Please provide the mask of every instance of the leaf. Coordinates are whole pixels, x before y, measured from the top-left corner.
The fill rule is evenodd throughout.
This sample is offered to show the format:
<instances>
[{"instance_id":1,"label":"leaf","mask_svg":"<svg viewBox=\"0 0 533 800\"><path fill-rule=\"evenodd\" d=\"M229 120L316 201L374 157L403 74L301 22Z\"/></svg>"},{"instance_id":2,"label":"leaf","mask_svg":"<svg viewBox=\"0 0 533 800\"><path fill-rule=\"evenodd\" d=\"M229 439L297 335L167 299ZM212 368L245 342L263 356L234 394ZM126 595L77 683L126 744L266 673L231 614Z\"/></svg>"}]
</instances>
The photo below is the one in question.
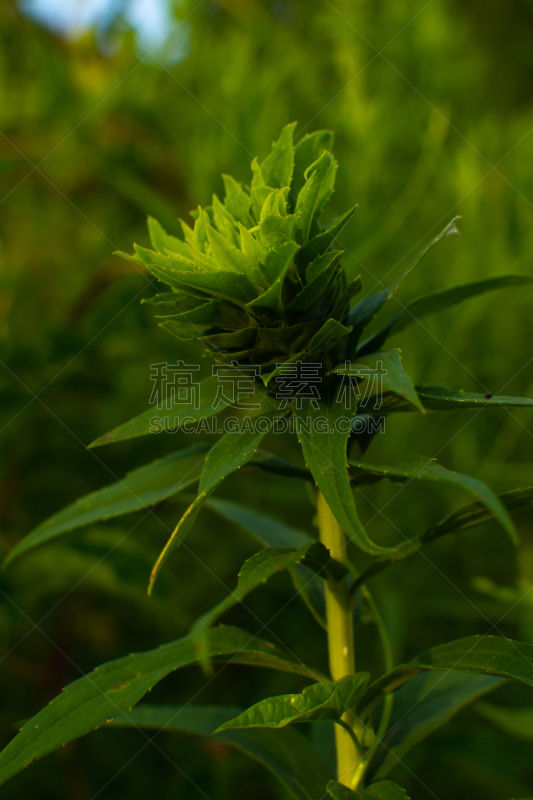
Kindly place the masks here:
<instances>
[{"instance_id":1,"label":"leaf","mask_svg":"<svg viewBox=\"0 0 533 800\"><path fill-rule=\"evenodd\" d=\"M533 708L529 707L525 708L517 707L506 707L485 702L478 702L474 707L478 713L495 726L507 734L528 741L533 741Z\"/></svg>"},{"instance_id":2,"label":"leaf","mask_svg":"<svg viewBox=\"0 0 533 800\"><path fill-rule=\"evenodd\" d=\"M306 274L307 284L291 301L285 308L285 312L305 312L316 302L331 282L338 272L338 264L345 251L331 251L324 255L317 258L308 268ZM315 269L310 273L309 271L314 265Z\"/></svg>"},{"instance_id":3,"label":"leaf","mask_svg":"<svg viewBox=\"0 0 533 800\"><path fill-rule=\"evenodd\" d=\"M395 293L405 279L439 241L452 235L459 234L455 224L459 217L455 217L438 235L433 238L425 248L420 252L397 280L390 286L362 300L351 309L347 322L354 327L348 344L348 354L355 353L361 334L376 314Z\"/></svg>"},{"instance_id":4,"label":"leaf","mask_svg":"<svg viewBox=\"0 0 533 800\"><path fill-rule=\"evenodd\" d=\"M513 680L533 687L533 645L497 636L484 635L467 637L431 648L415 658L409 664L400 666L371 685L361 703L359 712L368 711L383 694L393 691L421 672L437 670L446 670L491 675Z\"/></svg>"},{"instance_id":5,"label":"leaf","mask_svg":"<svg viewBox=\"0 0 533 800\"><path fill-rule=\"evenodd\" d=\"M264 451L258 450L253 460L252 465L271 473L285 477L290 477L312 482L314 482L311 474L309 471L294 464Z\"/></svg>"},{"instance_id":6,"label":"leaf","mask_svg":"<svg viewBox=\"0 0 533 800\"><path fill-rule=\"evenodd\" d=\"M222 175L225 188L225 195L224 204L226 208L239 223L247 228L253 227L253 221L250 212L251 199L246 190L230 175Z\"/></svg>"},{"instance_id":7,"label":"leaf","mask_svg":"<svg viewBox=\"0 0 533 800\"><path fill-rule=\"evenodd\" d=\"M156 219L148 215L148 226L152 245L160 254L167 254L167 250L178 254L186 251L184 242L177 238L168 234Z\"/></svg>"},{"instance_id":8,"label":"leaf","mask_svg":"<svg viewBox=\"0 0 533 800\"><path fill-rule=\"evenodd\" d=\"M364 551L376 555L386 553L388 549L375 544L369 539L357 514L347 470L347 443L351 429L350 422L356 410L356 401L349 390L343 401L334 396L336 387L329 387L326 394L318 408L313 408L312 401L303 400L301 409L293 407L296 424L296 429L306 463L312 474L317 485L340 525L351 540Z\"/></svg>"},{"instance_id":9,"label":"leaf","mask_svg":"<svg viewBox=\"0 0 533 800\"><path fill-rule=\"evenodd\" d=\"M111 727L132 727L162 730L202 736L229 744L266 767L296 800L323 800L324 788L328 778L317 751L307 738L292 728L276 731L265 729L238 730L212 734L213 730L240 712L239 708L215 706L196 706L188 704L184 706L159 706L142 704L133 710L110 723Z\"/></svg>"},{"instance_id":10,"label":"leaf","mask_svg":"<svg viewBox=\"0 0 533 800\"><path fill-rule=\"evenodd\" d=\"M257 296L257 291L252 282L243 274L232 271L217 270L212 272L194 272L172 271L169 275L174 281L177 288L188 286L218 298L244 306Z\"/></svg>"},{"instance_id":11,"label":"leaf","mask_svg":"<svg viewBox=\"0 0 533 800\"><path fill-rule=\"evenodd\" d=\"M219 439L209 452L204 464L200 479L197 498L189 507L172 533L160 554L152 570L149 583L148 594L151 594L154 584L163 565L172 551L178 547L187 535L195 520L204 501L226 477L247 463L253 456L265 434L255 430L237 431L228 432Z\"/></svg>"},{"instance_id":12,"label":"leaf","mask_svg":"<svg viewBox=\"0 0 533 800\"><path fill-rule=\"evenodd\" d=\"M512 541L517 545L518 539L514 525L504 506L499 499L486 484L474 477L449 470L436 463L434 459L421 456L415 456L407 462L394 467L376 466L357 461L350 460L349 464L357 470L353 476L355 483L357 483L358 475L365 474L386 477L393 481L402 483L406 480L415 480L441 482L456 486L472 494L479 499L499 522L509 535Z\"/></svg>"},{"instance_id":13,"label":"leaf","mask_svg":"<svg viewBox=\"0 0 533 800\"><path fill-rule=\"evenodd\" d=\"M220 270L236 271L238 273L248 275L253 271L254 263L252 259L231 243L229 239L222 235L212 227L208 225L207 230L207 238L211 249L212 255L216 260Z\"/></svg>"},{"instance_id":14,"label":"leaf","mask_svg":"<svg viewBox=\"0 0 533 800\"><path fill-rule=\"evenodd\" d=\"M0 754L0 785L31 763L67 743L107 723L109 719L128 712L150 689L172 671L197 662L194 642L189 636L152 650L128 656L106 663L69 685L40 712L27 723ZM244 632L237 628L221 627L209 631L209 655L214 660L272 668L316 679L315 672L295 661L274 645Z\"/></svg>"},{"instance_id":15,"label":"leaf","mask_svg":"<svg viewBox=\"0 0 533 800\"><path fill-rule=\"evenodd\" d=\"M394 563L413 554L432 541L450 533L457 533L495 518L495 514L480 501L463 507L454 512L436 525L430 527L422 534L401 544L395 551L388 556L382 556L378 558L358 577L353 586L354 590L359 586L365 583L373 576ZM509 512L533 505L533 486L525 489L518 489L499 495L500 502Z\"/></svg>"},{"instance_id":16,"label":"leaf","mask_svg":"<svg viewBox=\"0 0 533 800\"><path fill-rule=\"evenodd\" d=\"M343 785L331 780L326 787L328 794L336 800L409 800L405 790L396 784L390 781L381 781L372 784L361 792L356 792Z\"/></svg>"},{"instance_id":17,"label":"leaf","mask_svg":"<svg viewBox=\"0 0 533 800\"><path fill-rule=\"evenodd\" d=\"M507 396L489 396L446 387L420 386L416 388L420 400L425 409L430 411L445 410L454 410L460 408L469 409L487 406L533 406L533 399ZM384 397L383 410L390 411L413 411L412 406L407 404L398 398L392 398L391 402Z\"/></svg>"},{"instance_id":18,"label":"leaf","mask_svg":"<svg viewBox=\"0 0 533 800\"><path fill-rule=\"evenodd\" d=\"M269 281L270 285L268 289L248 304L248 307L254 309L271 309L279 313L281 310L281 294L286 274L293 262L294 256L299 247L293 242L287 242L279 247L278 251L270 251L267 256L268 264L264 270L270 279Z\"/></svg>"},{"instance_id":19,"label":"leaf","mask_svg":"<svg viewBox=\"0 0 533 800\"><path fill-rule=\"evenodd\" d=\"M378 756L379 765L373 774L375 778L384 778L402 761L407 752L437 729L446 723L464 707L504 683L504 679L485 675L475 675L457 672L435 672L421 674L410 680L394 693L393 712L388 730L383 739L383 747Z\"/></svg>"},{"instance_id":20,"label":"leaf","mask_svg":"<svg viewBox=\"0 0 533 800\"><path fill-rule=\"evenodd\" d=\"M320 157L311 165L307 169L305 174L306 182L300 191L296 200L295 213L298 217L298 225L299 236L297 240L302 244L307 242L315 215L320 213L319 201L321 189L327 174L333 162L330 152L324 151Z\"/></svg>"},{"instance_id":21,"label":"leaf","mask_svg":"<svg viewBox=\"0 0 533 800\"><path fill-rule=\"evenodd\" d=\"M295 147L294 152L294 169L290 197L291 207L294 207L298 196L305 183L305 172L310 165L315 163L325 150L332 151L334 137L333 132L325 130L320 130L304 136Z\"/></svg>"},{"instance_id":22,"label":"leaf","mask_svg":"<svg viewBox=\"0 0 533 800\"><path fill-rule=\"evenodd\" d=\"M338 580L346 575L347 568L331 557L329 552L322 543L311 541L299 549L288 547L275 548L269 547L256 554L246 561L240 571L237 585L233 592L197 620L191 631L191 635L196 639L201 662L204 667L209 668L207 632L219 616L245 598L249 593L262 584L279 571L303 563L325 579L329 577Z\"/></svg>"},{"instance_id":23,"label":"leaf","mask_svg":"<svg viewBox=\"0 0 533 800\"><path fill-rule=\"evenodd\" d=\"M151 506L162 501L199 480L209 446L197 446L174 453L151 464L140 467L128 474L124 479L83 497L51 517L36 528L13 548L5 561L4 566L23 553L60 535L74 529Z\"/></svg>"},{"instance_id":24,"label":"leaf","mask_svg":"<svg viewBox=\"0 0 533 800\"><path fill-rule=\"evenodd\" d=\"M220 515L243 528L262 546L275 548L284 547L300 548L309 543L310 539L308 534L293 528L277 519L228 500L217 498L206 500L206 506ZM325 606L323 586L317 578L304 565L296 565L289 568L294 585L298 593L320 625L325 628ZM258 467L262 465L255 461L259 452L251 463ZM301 470L306 473L308 479L313 480L309 472ZM277 474L287 474L285 471Z\"/></svg>"},{"instance_id":25,"label":"leaf","mask_svg":"<svg viewBox=\"0 0 533 800\"><path fill-rule=\"evenodd\" d=\"M527 275L509 274L451 287L426 295L408 303L402 312L397 316L381 331L361 344L358 352L366 351L371 352L381 349L382 345L391 334L400 332L414 322L424 317L453 306L467 299L503 288L524 285L533 282L533 277Z\"/></svg>"},{"instance_id":26,"label":"leaf","mask_svg":"<svg viewBox=\"0 0 533 800\"><path fill-rule=\"evenodd\" d=\"M90 444L91 448L121 441L140 436L159 433L164 430L178 428L186 421L192 422L215 415L231 404L223 395L218 397L220 386L217 376L210 376L198 384L197 395L193 398L198 402L198 407L194 408L194 403L175 402L169 410L158 409L156 404L141 414L100 437Z\"/></svg>"},{"instance_id":27,"label":"leaf","mask_svg":"<svg viewBox=\"0 0 533 800\"><path fill-rule=\"evenodd\" d=\"M212 300L196 308L182 313L166 316L160 326L182 340L196 339L204 335L210 330L218 328L227 328L238 331L250 325L252 320L241 308L219 300Z\"/></svg>"},{"instance_id":28,"label":"leaf","mask_svg":"<svg viewBox=\"0 0 533 800\"><path fill-rule=\"evenodd\" d=\"M348 676L339 680L313 684L297 694L289 694L271 697L261 701L234 718L221 725L217 731L239 728L260 727L281 728L293 723L300 723L321 720L340 720L343 714L355 704L364 691L370 674L361 672L354 676Z\"/></svg>"},{"instance_id":29,"label":"leaf","mask_svg":"<svg viewBox=\"0 0 533 800\"><path fill-rule=\"evenodd\" d=\"M403 368L400 349L387 351L382 351L347 362L343 365L339 365L330 372L339 374L359 376L373 382L371 389L377 384L378 404L385 389L396 394L424 413L424 408L411 381ZM359 406L365 407L360 401Z\"/></svg>"},{"instance_id":30,"label":"leaf","mask_svg":"<svg viewBox=\"0 0 533 800\"><path fill-rule=\"evenodd\" d=\"M293 137L294 129L298 123L294 122L284 127L278 140L273 144L271 152L261 166L261 171L266 185L276 189L290 186L293 171L294 159Z\"/></svg>"},{"instance_id":31,"label":"leaf","mask_svg":"<svg viewBox=\"0 0 533 800\"><path fill-rule=\"evenodd\" d=\"M298 267L304 269L319 256L326 252L329 248L336 240L357 209L357 204L336 220L323 232L311 238L300 250L295 260Z\"/></svg>"}]
</instances>

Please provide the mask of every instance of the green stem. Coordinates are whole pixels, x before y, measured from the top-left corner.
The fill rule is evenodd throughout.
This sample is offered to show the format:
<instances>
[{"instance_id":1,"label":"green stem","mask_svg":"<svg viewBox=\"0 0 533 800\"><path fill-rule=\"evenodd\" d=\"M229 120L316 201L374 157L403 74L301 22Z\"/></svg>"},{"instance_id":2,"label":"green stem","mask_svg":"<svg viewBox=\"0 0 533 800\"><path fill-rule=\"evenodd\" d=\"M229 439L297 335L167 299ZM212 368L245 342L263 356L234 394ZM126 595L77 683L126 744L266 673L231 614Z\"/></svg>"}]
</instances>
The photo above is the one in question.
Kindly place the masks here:
<instances>
[{"instance_id":1,"label":"green stem","mask_svg":"<svg viewBox=\"0 0 533 800\"><path fill-rule=\"evenodd\" d=\"M346 676L355 674L355 658L353 628L353 615L347 577L337 581L330 577L325 583L326 614L330 671L333 680L338 680ZM356 722L354 715L348 711L343 717L344 726L335 726L338 781L348 786L353 785L362 754L360 747L356 745L356 736L347 732L345 725L353 729ZM332 556L342 563L347 564L346 543L345 535L335 518L323 495L318 492L317 504L320 539Z\"/></svg>"}]
</instances>

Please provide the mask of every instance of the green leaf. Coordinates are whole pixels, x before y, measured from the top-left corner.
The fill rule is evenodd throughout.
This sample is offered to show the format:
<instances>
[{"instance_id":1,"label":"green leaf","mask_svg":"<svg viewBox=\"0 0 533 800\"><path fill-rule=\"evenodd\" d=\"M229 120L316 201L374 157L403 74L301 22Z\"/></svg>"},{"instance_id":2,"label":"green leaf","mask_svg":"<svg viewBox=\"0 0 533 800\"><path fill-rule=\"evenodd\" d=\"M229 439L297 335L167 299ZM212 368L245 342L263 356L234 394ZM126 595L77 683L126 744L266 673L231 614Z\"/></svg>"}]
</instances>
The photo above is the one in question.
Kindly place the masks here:
<instances>
[{"instance_id":1,"label":"green leaf","mask_svg":"<svg viewBox=\"0 0 533 800\"><path fill-rule=\"evenodd\" d=\"M226 208L239 223L247 228L253 227L253 221L250 212L251 199L247 191L230 175L222 175L225 188L225 195L224 204Z\"/></svg>"},{"instance_id":2,"label":"green leaf","mask_svg":"<svg viewBox=\"0 0 533 800\"><path fill-rule=\"evenodd\" d=\"M502 684L505 679L484 675L475 675L457 672L434 672L421 674L410 680L394 693L393 713L390 722L388 731L383 738L383 748L378 754L379 765L373 774L375 778L384 778L402 761L407 752L437 729L446 723L463 708Z\"/></svg>"},{"instance_id":3,"label":"green leaf","mask_svg":"<svg viewBox=\"0 0 533 800\"><path fill-rule=\"evenodd\" d=\"M261 166L261 171L266 185L276 189L290 186L293 171L294 159L293 134L297 123L295 122L284 127L278 140L273 144L271 152Z\"/></svg>"},{"instance_id":4,"label":"green leaf","mask_svg":"<svg viewBox=\"0 0 533 800\"><path fill-rule=\"evenodd\" d=\"M238 331L249 326L253 320L241 308L219 300L212 300L196 308L182 313L166 316L160 326L182 340L196 339L204 335L209 331L215 328L227 328Z\"/></svg>"},{"instance_id":5,"label":"green leaf","mask_svg":"<svg viewBox=\"0 0 533 800\"><path fill-rule=\"evenodd\" d=\"M188 286L218 298L240 305L245 305L257 296L257 291L252 282L243 274L232 271L216 270L212 272L190 272L172 271L169 275L174 281L177 288Z\"/></svg>"},{"instance_id":6,"label":"green leaf","mask_svg":"<svg viewBox=\"0 0 533 800\"><path fill-rule=\"evenodd\" d=\"M326 252L329 248L336 240L357 209L357 204L336 220L323 232L310 239L300 250L296 258L296 264L300 269L304 269L319 256Z\"/></svg>"},{"instance_id":7,"label":"green leaf","mask_svg":"<svg viewBox=\"0 0 533 800\"><path fill-rule=\"evenodd\" d=\"M533 283L533 277L525 275L511 274L455 286L426 295L408 303L402 312L396 317L381 331L360 345L359 351L367 350L371 352L380 349L390 334L399 332L421 318L456 305L464 300L503 288L523 285Z\"/></svg>"},{"instance_id":8,"label":"green leaf","mask_svg":"<svg viewBox=\"0 0 533 800\"><path fill-rule=\"evenodd\" d=\"M309 543L310 539L309 535L291 527L277 519L228 500L215 498L206 501L206 506L230 521L242 527L259 543L265 547L287 547L300 548ZM325 627L325 606L323 586L317 578L305 566L295 565L289 569L293 583L299 595L314 616L319 625ZM287 474L287 467L283 465L274 471L279 474L292 476L292 470ZM264 467L264 462L255 462L259 452L251 463L256 466ZM306 474L306 480L313 479L308 471L300 470Z\"/></svg>"},{"instance_id":9,"label":"green leaf","mask_svg":"<svg viewBox=\"0 0 533 800\"><path fill-rule=\"evenodd\" d=\"M417 394L416 390L404 369L402 363L400 349L381 351L360 358L356 357L354 361L339 365L333 369L331 373L356 376L372 381L371 390L377 382L377 402L380 403L383 391L389 391L398 395L422 412L425 410ZM359 402L360 407L364 407L364 403Z\"/></svg>"},{"instance_id":10,"label":"green leaf","mask_svg":"<svg viewBox=\"0 0 533 800\"><path fill-rule=\"evenodd\" d=\"M389 299L391 299L407 277L438 242L445 238L459 233L455 223L459 217L455 217L414 259L409 266L392 285L364 299L352 308L348 316L347 323L354 327L348 344L348 353L355 353L361 334L373 318Z\"/></svg>"},{"instance_id":11,"label":"green leaf","mask_svg":"<svg viewBox=\"0 0 533 800\"><path fill-rule=\"evenodd\" d=\"M191 630L191 635L197 640L201 664L209 669L207 632L219 616L236 604L241 602L249 593L262 584L279 571L302 563L325 579L329 577L338 580L346 575L347 568L330 557L330 553L322 543L310 541L299 549L288 547L275 548L269 547L256 554L245 562L239 573L237 586L232 593L198 619Z\"/></svg>"},{"instance_id":12,"label":"green leaf","mask_svg":"<svg viewBox=\"0 0 533 800\"><path fill-rule=\"evenodd\" d=\"M482 502L477 502L463 507L454 512L436 525L430 527L422 534L403 543L390 555L377 558L367 569L363 571L354 584L354 590L360 585L366 583L368 579L397 561L401 560L413 554L429 543L447 534L460 532L495 518L495 514ZM499 495L499 501L509 512L533 505L533 486L528 488L515 490Z\"/></svg>"},{"instance_id":13,"label":"green leaf","mask_svg":"<svg viewBox=\"0 0 533 800\"><path fill-rule=\"evenodd\" d=\"M305 183L305 173L307 169L311 164L315 163L325 150L332 151L334 137L333 132L325 130L320 130L304 136L295 147L294 152L294 168L290 199L291 208L293 209L299 194Z\"/></svg>"},{"instance_id":14,"label":"green leaf","mask_svg":"<svg viewBox=\"0 0 533 800\"><path fill-rule=\"evenodd\" d=\"M198 662L193 640L189 636L150 651L131 655L106 663L69 685L40 712L27 723L0 754L0 785L31 763L63 745L101 726L105 726L108 720L128 712L150 689L172 671ZM300 675L316 680L314 671L295 661L274 645L236 628L223 626L209 631L209 655L212 660L267 667Z\"/></svg>"},{"instance_id":15,"label":"green leaf","mask_svg":"<svg viewBox=\"0 0 533 800\"><path fill-rule=\"evenodd\" d=\"M306 463L339 524L352 541L364 551L376 555L386 553L388 549L375 544L369 539L357 514L347 470L347 444L351 429L350 422L356 411L356 402L350 389L342 399L336 395L337 387L329 386L318 408L314 408L311 400L302 400L302 408L292 407L296 422L296 429Z\"/></svg>"},{"instance_id":16,"label":"green leaf","mask_svg":"<svg viewBox=\"0 0 533 800\"><path fill-rule=\"evenodd\" d=\"M496 727L505 733L512 736L529 741L533 741L533 708L507 707L491 704L484 702L478 702L474 707L477 712Z\"/></svg>"},{"instance_id":17,"label":"green leaf","mask_svg":"<svg viewBox=\"0 0 533 800\"><path fill-rule=\"evenodd\" d=\"M508 396L489 396L446 387L418 386L416 389L420 400L425 409L430 411L464 409L469 409L487 406L533 406L533 399ZM389 400L384 397L383 410L390 411L413 411L412 406L407 404L399 398L394 397Z\"/></svg>"},{"instance_id":18,"label":"green leaf","mask_svg":"<svg viewBox=\"0 0 533 800\"><path fill-rule=\"evenodd\" d=\"M320 213L320 205L319 201L322 187L324 182L333 162L330 152L324 151L320 157L311 165L307 169L305 174L306 182L300 191L297 198L295 209L295 213L298 217L298 229L299 233L298 240L301 244L307 242L315 216Z\"/></svg>"},{"instance_id":19,"label":"green leaf","mask_svg":"<svg viewBox=\"0 0 533 800\"><path fill-rule=\"evenodd\" d=\"M381 696L396 689L420 673L427 671L441 670L491 675L513 680L533 687L533 645L497 636L484 635L467 637L431 648L412 660L409 664L400 666L371 685L361 703L359 714L370 709Z\"/></svg>"},{"instance_id":20,"label":"green leaf","mask_svg":"<svg viewBox=\"0 0 533 800\"><path fill-rule=\"evenodd\" d=\"M232 244L230 240L217 231L213 227L207 226L207 237L211 250L213 256L217 262L220 270L236 271L238 273L249 275L253 272L254 266L253 260Z\"/></svg>"},{"instance_id":21,"label":"green leaf","mask_svg":"<svg viewBox=\"0 0 533 800\"><path fill-rule=\"evenodd\" d=\"M278 731L262 729L238 730L215 734L211 732L242 710L231 707L186 705L182 706L159 706L142 704L109 724L113 727L132 727L162 730L206 737L229 744L266 767L296 800L323 800L324 787L329 777L323 766L318 752L307 738L292 728Z\"/></svg>"},{"instance_id":22,"label":"green leaf","mask_svg":"<svg viewBox=\"0 0 533 800\"><path fill-rule=\"evenodd\" d=\"M168 250L174 253L185 253L186 251L184 242L177 238L168 234L156 219L150 216L148 218L148 225L152 246L160 253L166 255Z\"/></svg>"},{"instance_id":23,"label":"green leaf","mask_svg":"<svg viewBox=\"0 0 533 800\"><path fill-rule=\"evenodd\" d=\"M299 247L293 242L287 242L279 247L276 251L273 250L269 251L263 271L268 278L270 284L268 289L248 304L248 307L254 309L271 309L279 313L281 310L281 296L283 285L287 272L292 265L294 256Z\"/></svg>"},{"instance_id":24,"label":"green leaf","mask_svg":"<svg viewBox=\"0 0 533 800\"><path fill-rule=\"evenodd\" d=\"M187 535L195 520L205 500L227 476L246 464L253 456L265 434L254 430L248 431L236 430L223 435L212 448L205 460L200 479L197 498L189 507L178 523L160 554L151 572L148 593L151 594L154 584L163 565L172 551L178 547Z\"/></svg>"},{"instance_id":25,"label":"green leaf","mask_svg":"<svg viewBox=\"0 0 533 800\"><path fill-rule=\"evenodd\" d=\"M197 446L174 453L151 464L140 467L130 473L122 480L82 497L41 524L19 542L12 550L4 563L8 563L21 554L58 536L74 529L151 506L164 500L199 480L209 446Z\"/></svg>"},{"instance_id":26,"label":"green leaf","mask_svg":"<svg viewBox=\"0 0 533 800\"><path fill-rule=\"evenodd\" d=\"M206 501L206 506L228 520L242 527L258 542L264 547L275 548L302 548L310 543L310 536L306 533L291 527L282 521L229 500L220 498L212 498Z\"/></svg>"},{"instance_id":27,"label":"green leaf","mask_svg":"<svg viewBox=\"0 0 533 800\"><path fill-rule=\"evenodd\" d=\"M217 730L222 731L238 728L262 727L281 728L293 723L329 720L338 721L347 710L354 706L364 691L370 674L362 672L354 676L348 676L339 680L312 684L299 693L282 695L268 698L259 702L236 717L220 726Z\"/></svg>"},{"instance_id":28,"label":"green leaf","mask_svg":"<svg viewBox=\"0 0 533 800\"><path fill-rule=\"evenodd\" d=\"M421 456L415 456L407 462L394 467L369 465L363 462L349 460L350 466L356 470L353 474L353 480L357 484L359 475L374 475L379 479L383 477L402 483L407 480L431 481L445 483L458 487L474 495L489 511L500 523L515 544L518 540L514 525L504 506L499 499L486 484L474 477L449 470L436 463L434 459Z\"/></svg>"},{"instance_id":29,"label":"green leaf","mask_svg":"<svg viewBox=\"0 0 533 800\"><path fill-rule=\"evenodd\" d=\"M328 794L336 800L409 800L405 790L396 784L390 781L381 781L372 784L361 792L356 792L343 785L331 780L326 787Z\"/></svg>"},{"instance_id":30,"label":"green leaf","mask_svg":"<svg viewBox=\"0 0 533 800\"><path fill-rule=\"evenodd\" d=\"M309 471L286 460L273 455L265 451L258 450L253 460L252 465L271 473L284 477L290 477L306 481L314 482L312 476Z\"/></svg>"},{"instance_id":31,"label":"green leaf","mask_svg":"<svg viewBox=\"0 0 533 800\"><path fill-rule=\"evenodd\" d=\"M338 263L344 252L345 251L332 251L317 258L308 268L306 275L308 281L306 285L291 301L285 308L285 312L305 312L316 302L327 288L338 273ZM314 266L314 271L309 273L310 268Z\"/></svg>"},{"instance_id":32,"label":"green leaf","mask_svg":"<svg viewBox=\"0 0 533 800\"><path fill-rule=\"evenodd\" d=\"M218 397L220 385L217 376L210 376L199 383L197 399L199 403L198 407L194 408L194 403L175 402L170 410L160 409L155 405L141 414L100 437L90 444L91 448L121 441L140 436L159 433L165 430L178 428L186 421L195 421L212 416L220 412L231 403L222 396Z\"/></svg>"}]
</instances>

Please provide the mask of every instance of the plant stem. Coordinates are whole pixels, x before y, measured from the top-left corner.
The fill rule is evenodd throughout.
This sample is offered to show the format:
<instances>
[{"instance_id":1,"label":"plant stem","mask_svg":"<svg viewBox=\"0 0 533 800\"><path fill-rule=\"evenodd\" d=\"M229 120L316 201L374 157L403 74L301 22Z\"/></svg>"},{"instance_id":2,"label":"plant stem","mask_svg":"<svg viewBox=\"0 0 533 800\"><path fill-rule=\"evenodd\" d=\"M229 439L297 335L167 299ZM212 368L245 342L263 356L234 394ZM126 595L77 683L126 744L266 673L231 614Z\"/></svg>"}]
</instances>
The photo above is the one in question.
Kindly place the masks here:
<instances>
[{"instance_id":1,"label":"plant stem","mask_svg":"<svg viewBox=\"0 0 533 800\"><path fill-rule=\"evenodd\" d=\"M347 578L339 580L328 579L325 584L326 614L330 671L333 680L338 680L346 676L355 674L355 658L353 628L353 615ZM320 539L332 556L342 563L347 564L346 541L345 536L320 490L317 499L317 504ZM356 746L355 736L350 735L344 726L335 725L338 781L348 786L353 785L355 776L362 754L360 748ZM343 717L343 722L353 730L356 721L354 715L348 711Z\"/></svg>"}]
</instances>

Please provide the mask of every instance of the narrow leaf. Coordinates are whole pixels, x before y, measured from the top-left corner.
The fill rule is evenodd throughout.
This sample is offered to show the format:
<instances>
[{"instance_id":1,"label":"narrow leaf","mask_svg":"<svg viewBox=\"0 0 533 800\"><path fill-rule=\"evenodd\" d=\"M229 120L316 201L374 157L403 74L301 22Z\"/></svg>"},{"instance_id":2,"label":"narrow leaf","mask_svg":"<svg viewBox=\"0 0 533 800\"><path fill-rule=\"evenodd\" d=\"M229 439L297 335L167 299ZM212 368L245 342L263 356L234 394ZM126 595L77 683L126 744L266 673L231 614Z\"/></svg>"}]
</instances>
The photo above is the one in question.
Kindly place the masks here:
<instances>
[{"instance_id":1,"label":"narrow leaf","mask_svg":"<svg viewBox=\"0 0 533 800\"><path fill-rule=\"evenodd\" d=\"M284 127L278 140L273 144L271 152L261 166L261 170L264 180L267 185L277 189L290 186L293 171L294 159L293 136L295 127L297 123L295 122Z\"/></svg>"},{"instance_id":2,"label":"narrow leaf","mask_svg":"<svg viewBox=\"0 0 533 800\"><path fill-rule=\"evenodd\" d=\"M328 794L336 800L409 800L405 790L396 784L390 781L381 781L372 784L367 788L360 792L356 792L341 784L331 780L326 787Z\"/></svg>"},{"instance_id":3,"label":"narrow leaf","mask_svg":"<svg viewBox=\"0 0 533 800\"><path fill-rule=\"evenodd\" d=\"M353 361L338 366L331 371L340 374L355 376L372 381L372 394L375 386L377 395L377 401L381 406L381 398L384 391L389 391L401 397L420 411L424 412L424 408L415 388L403 367L400 349L382 351L366 356L358 357ZM361 402L359 407L365 407Z\"/></svg>"},{"instance_id":4,"label":"narrow leaf","mask_svg":"<svg viewBox=\"0 0 533 800\"><path fill-rule=\"evenodd\" d=\"M226 743L252 758L268 769L295 800L323 800L324 789L328 776L316 749L306 737L291 728L281 731L272 731L265 729L227 731L213 735L212 731L239 713L240 709L231 707L186 705L182 706L160 706L142 704L110 723L110 727L131 727L161 730L205 737Z\"/></svg>"},{"instance_id":5,"label":"narrow leaf","mask_svg":"<svg viewBox=\"0 0 533 800\"><path fill-rule=\"evenodd\" d=\"M445 387L420 386L416 388L420 400L425 409L431 411L463 409L470 409L488 406L533 406L533 399L517 397L492 395L490 392L485 394L476 393ZM398 397L393 397L389 399L384 397L383 410L390 411L413 411L412 405L406 403Z\"/></svg>"},{"instance_id":6,"label":"narrow leaf","mask_svg":"<svg viewBox=\"0 0 533 800\"><path fill-rule=\"evenodd\" d=\"M247 463L253 456L265 434L254 430L248 431L238 431L228 432L213 446L205 460L199 483L198 496L185 513L172 533L156 562L151 573L148 591L150 595L156 579L164 563L172 551L179 546L190 530L204 501L226 477Z\"/></svg>"},{"instance_id":7,"label":"narrow leaf","mask_svg":"<svg viewBox=\"0 0 533 800\"><path fill-rule=\"evenodd\" d=\"M369 673L359 673L355 676L348 676L339 680L313 684L305 688L302 693L282 695L265 699L219 727L219 731L238 728L263 727L281 728L293 723L300 723L321 720L340 720L344 713L356 703L364 691L369 679Z\"/></svg>"},{"instance_id":8,"label":"narrow leaf","mask_svg":"<svg viewBox=\"0 0 533 800\"><path fill-rule=\"evenodd\" d=\"M356 469L353 478L357 485L358 475L370 474L378 477L382 476L401 483L413 480L428 481L444 483L456 486L474 495L490 512L500 523L515 544L518 540L514 525L506 509L499 499L486 484L474 477L449 470L436 463L434 459L421 456L415 456L407 462L393 467L371 465L357 461L349 461L351 467Z\"/></svg>"},{"instance_id":9,"label":"narrow leaf","mask_svg":"<svg viewBox=\"0 0 533 800\"><path fill-rule=\"evenodd\" d=\"M131 472L124 479L83 497L42 523L16 545L7 558L5 565L21 554L58 536L74 529L151 506L164 500L199 480L209 446L195 446L175 453Z\"/></svg>"},{"instance_id":10,"label":"narrow leaf","mask_svg":"<svg viewBox=\"0 0 533 800\"><path fill-rule=\"evenodd\" d=\"M69 685L39 713L28 722L0 754L0 785L31 763L67 743L107 723L109 719L128 712L150 689L172 671L198 662L193 640L189 636L153 650L128 656L106 663ZM294 673L315 679L315 673L292 659L272 644L232 627L219 627L209 632L209 655L214 660L266 667Z\"/></svg>"}]
</instances>

